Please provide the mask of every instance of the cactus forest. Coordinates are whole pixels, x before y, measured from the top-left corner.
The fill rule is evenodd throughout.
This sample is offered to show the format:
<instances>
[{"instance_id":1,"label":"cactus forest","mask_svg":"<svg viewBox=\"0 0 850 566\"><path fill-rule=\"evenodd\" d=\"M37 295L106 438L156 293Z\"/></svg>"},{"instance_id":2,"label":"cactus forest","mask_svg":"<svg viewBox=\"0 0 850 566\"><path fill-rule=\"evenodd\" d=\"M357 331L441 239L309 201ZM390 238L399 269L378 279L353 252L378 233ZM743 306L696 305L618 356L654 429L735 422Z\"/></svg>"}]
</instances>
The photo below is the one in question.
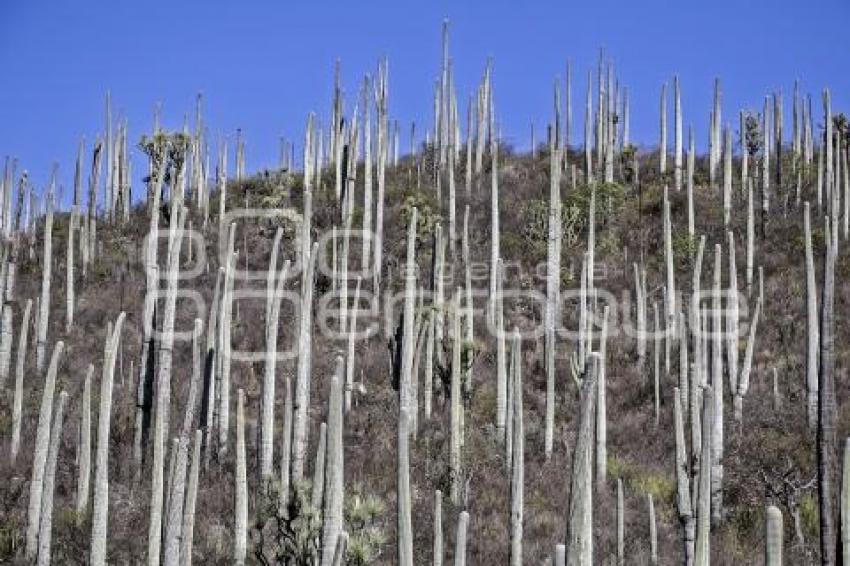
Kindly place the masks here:
<instances>
[{"instance_id":1,"label":"cactus forest","mask_svg":"<svg viewBox=\"0 0 850 566\"><path fill-rule=\"evenodd\" d=\"M393 67L382 57L353 84L344 84L338 60L326 111L304 116L298 139L281 140L279 164L256 172L245 168L250 139L242 130L215 139L203 95L188 103L185 123L170 128L156 111L150 125L127 123L107 91L99 137L80 140L75 163L56 165L39 187L9 149L2 170L0 224L0 564L269 564L326 566L378 564L719 565L850 564L850 422L845 341L850 328L840 313L847 306L850 226L850 121L833 105L829 88L789 78L784 91L746 93L756 104L743 110L724 104L724 80L691 86L674 74L657 86L657 105L637 109L606 52L595 61L566 61L552 87L549 123L529 127L521 152L501 137L497 59L482 61L476 89L458 91L446 20L433 90L421 98L432 119L416 124L393 111ZM657 138L633 140L629 116L652 115ZM686 108L683 89L713 90L710 108ZM131 152L145 160L144 176L132 175ZM74 190L62 193L60 171L68 171Z\"/></svg>"}]
</instances>

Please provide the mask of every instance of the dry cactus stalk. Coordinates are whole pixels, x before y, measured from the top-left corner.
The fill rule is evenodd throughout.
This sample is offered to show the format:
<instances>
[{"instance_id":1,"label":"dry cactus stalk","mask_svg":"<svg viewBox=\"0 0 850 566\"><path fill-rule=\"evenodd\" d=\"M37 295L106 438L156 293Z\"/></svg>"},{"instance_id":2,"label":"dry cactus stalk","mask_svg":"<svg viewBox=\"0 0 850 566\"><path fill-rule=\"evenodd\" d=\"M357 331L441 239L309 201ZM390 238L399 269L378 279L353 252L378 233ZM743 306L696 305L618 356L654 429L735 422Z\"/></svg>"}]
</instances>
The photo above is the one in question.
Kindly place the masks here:
<instances>
[{"instance_id":1,"label":"dry cactus stalk","mask_svg":"<svg viewBox=\"0 0 850 566\"><path fill-rule=\"evenodd\" d=\"M512 380L513 384L513 424L512 428L513 438L512 446L513 450L511 484L511 555L510 562L511 566L522 566L523 562L522 542L523 534L524 478L524 463L525 435L523 421L523 390L521 367L519 362L521 355L520 349L521 347L519 331L515 329L512 339L512 355L517 361L513 366Z\"/></svg>"},{"instance_id":2,"label":"dry cactus stalk","mask_svg":"<svg viewBox=\"0 0 850 566\"><path fill-rule=\"evenodd\" d=\"M433 566L442 566L443 562L443 541L442 518L442 492L439 490L435 490L434 499L434 529L433 548L432 552L433 558Z\"/></svg>"},{"instance_id":3,"label":"dry cactus stalk","mask_svg":"<svg viewBox=\"0 0 850 566\"><path fill-rule=\"evenodd\" d=\"M467 536L468 531L469 515L467 511L462 511L459 515L457 524L456 545L455 549L454 566L466 566L466 558Z\"/></svg>"},{"instance_id":4,"label":"dry cactus stalk","mask_svg":"<svg viewBox=\"0 0 850 566\"><path fill-rule=\"evenodd\" d=\"M14 392L12 414L12 436L10 450L10 463L14 466L20 447L21 425L23 398L23 381L29 329L31 322L32 299L27 299L21 320L21 329L19 333L18 346L16 356L15 390Z\"/></svg>"},{"instance_id":5,"label":"dry cactus stalk","mask_svg":"<svg viewBox=\"0 0 850 566\"><path fill-rule=\"evenodd\" d=\"M85 514L88 506L91 469L91 382L94 369L93 365L89 364L84 382L81 407L78 464L78 470L76 504L76 513L79 519Z\"/></svg>"},{"instance_id":6,"label":"dry cactus stalk","mask_svg":"<svg viewBox=\"0 0 850 566\"><path fill-rule=\"evenodd\" d=\"M783 562L783 518L780 509L773 505L767 507L765 515L765 566L782 566Z\"/></svg>"},{"instance_id":7,"label":"dry cactus stalk","mask_svg":"<svg viewBox=\"0 0 850 566\"><path fill-rule=\"evenodd\" d=\"M244 391L240 388L237 393L236 434L235 500L234 525L234 563L241 566L245 563L247 547L248 507L247 470L245 436L244 399Z\"/></svg>"}]
</instances>

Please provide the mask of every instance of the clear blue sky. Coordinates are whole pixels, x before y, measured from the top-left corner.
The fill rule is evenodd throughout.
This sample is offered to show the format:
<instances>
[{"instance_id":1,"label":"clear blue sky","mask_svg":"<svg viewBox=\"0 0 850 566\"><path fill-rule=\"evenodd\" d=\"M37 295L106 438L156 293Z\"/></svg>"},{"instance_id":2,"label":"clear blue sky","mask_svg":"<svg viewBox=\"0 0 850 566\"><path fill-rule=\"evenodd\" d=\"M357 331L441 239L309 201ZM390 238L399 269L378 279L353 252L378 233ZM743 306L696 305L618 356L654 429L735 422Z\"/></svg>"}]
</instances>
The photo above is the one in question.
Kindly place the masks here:
<instances>
[{"instance_id":1,"label":"clear blue sky","mask_svg":"<svg viewBox=\"0 0 850 566\"><path fill-rule=\"evenodd\" d=\"M132 142L150 128L152 108L161 101L167 127L180 127L184 113L192 114L195 94L202 90L211 134L232 134L238 126L246 133L248 170L275 164L281 134L300 141L307 112L328 113L335 58L341 58L345 84L352 95L364 73L372 71L379 56L390 57L390 112L404 124L404 148L410 120L417 120L419 133L431 123L433 81L439 70L441 20L447 16L451 22L451 47L460 99L464 101L479 78L488 55L494 57L494 93L499 122L508 141L526 149L530 120L541 128L551 116L553 78L563 77L566 58L572 59L574 71L574 116L582 120L586 72L594 66L600 46L614 59L621 82L629 87L632 103L632 138L651 145L657 138L659 84L678 73L682 81L685 122L694 124L700 144L706 139L713 77L722 77L724 117L733 118L741 107L760 108L765 93L781 88L789 97L795 76L800 78L804 92L815 94L815 115L820 116L819 90L829 85L838 111L850 105L850 39L847 28L850 5L844 0L787 1L714 0L710 2L649 0L574 2L504 2L495 0L458 3L437 1L285 2L147 0L142 2L1 0L0 11L0 156L16 155L40 189L46 181L52 161L59 161L61 182L71 185L77 141L83 134L89 142L103 127L103 101L106 88L112 91L115 110L129 118ZM136 151L134 171L142 171L145 161Z\"/></svg>"}]
</instances>

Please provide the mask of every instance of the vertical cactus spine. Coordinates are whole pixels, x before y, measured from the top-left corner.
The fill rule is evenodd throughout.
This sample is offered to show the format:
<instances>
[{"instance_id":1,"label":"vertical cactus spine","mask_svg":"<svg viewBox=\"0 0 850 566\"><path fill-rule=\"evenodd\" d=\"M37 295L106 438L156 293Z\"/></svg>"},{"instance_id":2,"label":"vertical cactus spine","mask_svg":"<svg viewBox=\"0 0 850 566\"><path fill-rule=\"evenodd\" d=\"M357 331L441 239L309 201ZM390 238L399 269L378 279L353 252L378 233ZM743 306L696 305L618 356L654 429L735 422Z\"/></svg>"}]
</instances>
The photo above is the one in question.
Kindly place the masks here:
<instances>
[{"instance_id":1,"label":"vertical cactus spine","mask_svg":"<svg viewBox=\"0 0 850 566\"><path fill-rule=\"evenodd\" d=\"M409 459L409 419L406 409L402 408L399 413L397 437L397 525L398 532L397 549L397 565L402 566L413 566L413 536L411 514Z\"/></svg>"},{"instance_id":2,"label":"vertical cactus spine","mask_svg":"<svg viewBox=\"0 0 850 566\"><path fill-rule=\"evenodd\" d=\"M684 423L681 398L679 388L674 388L674 421L676 448L677 506L680 521L683 529L684 553L686 566L690 566L693 562L695 531L695 525L692 508L688 456L685 440Z\"/></svg>"}]
</instances>

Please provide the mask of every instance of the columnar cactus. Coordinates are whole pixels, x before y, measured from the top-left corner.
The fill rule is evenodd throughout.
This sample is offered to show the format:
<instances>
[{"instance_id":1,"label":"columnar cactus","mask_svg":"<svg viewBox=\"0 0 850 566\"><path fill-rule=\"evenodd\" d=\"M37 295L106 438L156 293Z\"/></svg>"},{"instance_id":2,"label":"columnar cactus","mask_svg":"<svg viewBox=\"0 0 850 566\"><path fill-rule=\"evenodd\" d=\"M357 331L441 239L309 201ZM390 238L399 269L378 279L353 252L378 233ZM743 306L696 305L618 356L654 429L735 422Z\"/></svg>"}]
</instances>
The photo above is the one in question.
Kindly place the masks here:
<instances>
[{"instance_id":1,"label":"columnar cactus","mask_svg":"<svg viewBox=\"0 0 850 566\"><path fill-rule=\"evenodd\" d=\"M588 77L586 95L585 122L584 139L585 167L585 177L588 184L593 183L593 162L591 141L593 136L592 121L593 112L592 107L592 71L588 71Z\"/></svg>"},{"instance_id":2,"label":"columnar cactus","mask_svg":"<svg viewBox=\"0 0 850 566\"><path fill-rule=\"evenodd\" d=\"M398 566L413 566L413 539L411 515L412 509L410 494L409 427L409 419L406 408L402 407L399 412L397 440L397 562Z\"/></svg>"},{"instance_id":3,"label":"columnar cactus","mask_svg":"<svg viewBox=\"0 0 850 566\"><path fill-rule=\"evenodd\" d=\"M331 389L328 408L326 453L325 462L323 509L322 516L323 525L322 530L322 566L331 566L337 539L343 529L344 471L343 428L343 400L345 359L341 356L337 356L335 373L331 383Z\"/></svg>"},{"instance_id":4,"label":"columnar cactus","mask_svg":"<svg viewBox=\"0 0 850 566\"><path fill-rule=\"evenodd\" d=\"M560 261L562 241L561 204L560 188L561 172L563 158L561 149L550 143L550 184L547 253L547 280L546 284L547 296L545 315L546 416L544 445L546 457L551 457L554 436L555 392L555 370L556 346L555 335L559 320L559 303L561 275L560 270Z\"/></svg>"},{"instance_id":5,"label":"columnar cactus","mask_svg":"<svg viewBox=\"0 0 850 566\"><path fill-rule=\"evenodd\" d=\"M732 179L732 136L728 125L724 130L724 141L723 192L724 227L728 227L731 221Z\"/></svg>"},{"instance_id":6,"label":"columnar cactus","mask_svg":"<svg viewBox=\"0 0 850 566\"><path fill-rule=\"evenodd\" d=\"M195 430L193 449L193 453L189 475L189 480L186 492L185 503L182 522L180 546L180 559L179 563L186 566L191 566L192 560L195 511L199 481L201 453L201 449L203 442L203 434L201 429Z\"/></svg>"},{"instance_id":7,"label":"columnar cactus","mask_svg":"<svg viewBox=\"0 0 850 566\"><path fill-rule=\"evenodd\" d=\"M820 342L818 425L817 435L818 445L818 487L820 518L820 544L822 564L831 566L836 564L836 544L835 489L834 484L836 472L835 452L837 448L835 427L836 409L834 379L834 284L836 253L836 243L833 239L836 225L827 218L824 236L826 244L819 336Z\"/></svg>"},{"instance_id":8,"label":"columnar cactus","mask_svg":"<svg viewBox=\"0 0 850 566\"><path fill-rule=\"evenodd\" d=\"M316 450L313 478L312 485L311 502L314 510L321 511L323 507L325 480L325 461L327 454L327 423L321 422L319 430L319 438Z\"/></svg>"},{"instance_id":9,"label":"columnar cactus","mask_svg":"<svg viewBox=\"0 0 850 566\"><path fill-rule=\"evenodd\" d=\"M235 501L234 526L234 563L241 566L245 563L247 548L248 497L247 488L247 469L245 439L244 392L240 387L237 393L236 436Z\"/></svg>"},{"instance_id":10,"label":"columnar cactus","mask_svg":"<svg viewBox=\"0 0 850 566\"><path fill-rule=\"evenodd\" d=\"M597 381L600 361L598 353L591 353L587 362L581 389L578 433L573 458L568 521L567 552L567 565L572 566L590 566L593 562L593 551L592 516L593 512L592 457L593 427L596 402Z\"/></svg>"},{"instance_id":11,"label":"columnar cactus","mask_svg":"<svg viewBox=\"0 0 850 566\"><path fill-rule=\"evenodd\" d=\"M695 159L696 154L694 137L693 132L693 128L689 126L689 137L687 163L687 178L686 182L687 198L687 212L688 234L691 239L695 239L695 216L693 194L694 196L694 181Z\"/></svg>"},{"instance_id":12,"label":"columnar cactus","mask_svg":"<svg viewBox=\"0 0 850 566\"><path fill-rule=\"evenodd\" d=\"M156 566L160 564L163 527L163 503L165 492L163 486L163 479L165 459L165 445L168 434L174 335L174 323L176 315L176 298L180 266L179 259L185 217L185 213L180 207L172 212L169 230L166 287L167 291L163 317L162 338L159 345L159 363L157 379L157 391L154 436L151 496L148 544L148 565Z\"/></svg>"},{"instance_id":13,"label":"columnar cactus","mask_svg":"<svg viewBox=\"0 0 850 566\"><path fill-rule=\"evenodd\" d=\"M463 408L461 398L461 352L459 307L460 303L460 291L457 290L452 303L452 349L450 399L450 457L449 461L450 475L450 498L456 506L460 501L460 487L462 472L461 454L462 436L461 422Z\"/></svg>"},{"instance_id":14,"label":"columnar cactus","mask_svg":"<svg viewBox=\"0 0 850 566\"><path fill-rule=\"evenodd\" d=\"M277 352L279 318L283 287L286 281L289 265L287 260L280 271L277 270L277 260L279 247L283 232L282 228L278 228L274 239L268 272L266 294L265 339L266 346L263 385L261 439L261 477L266 481L271 477L273 464L274 428L274 412Z\"/></svg>"},{"instance_id":15,"label":"columnar cactus","mask_svg":"<svg viewBox=\"0 0 850 566\"><path fill-rule=\"evenodd\" d=\"M819 350L817 301L817 291L815 277L814 257L812 246L812 234L810 220L810 203L805 201L803 215L805 239L806 291L806 323L807 335L806 370L807 414L810 431L817 427L819 390L818 376Z\"/></svg>"},{"instance_id":16,"label":"columnar cactus","mask_svg":"<svg viewBox=\"0 0 850 566\"><path fill-rule=\"evenodd\" d=\"M435 490L434 499L434 524L433 547L432 553L433 559L433 566L442 566L443 562L443 540L442 517L442 492L439 490Z\"/></svg>"},{"instance_id":17,"label":"columnar cactus","mask_svg":"<svg viewBox=\"0 0 850 566\"><path fill-rule=\"evenodd\" d=\"M285 509L287 505L290 487L291 470L293 415L293 385L290 377L286 376L285 380L284 397L284 408L281 447L280 470L279 509Z\"/></svg>"},{"instance_id":18,"label":"columnar cactus","mask_svg":"<svg viewBox=\"0 0 850 566\"><path fill-rule=\"evenodd\" d=\"M103 369L101 383L95 464L95 475L92 516L92 534L90 552L90 565L95 566L106 565L109 484L108 467L110 428L113 383L121 332L126 315L123 311L118 316L111 334L107 336Z\"/></svg>"},{"instance_id":19,"label":"columnar cactus","mask_svg":"<svg viewBox=\"0 0 850 566\"><path fill-rule=\"evenodd\" d=\"M595 464L597 487L600 491L604 490L607 477L608 456L607 451L607 381L606 377L607 359L607 346L609 311L609 306L605 305L603 309L599 348L599 362L597 382L597 402L595 432L596 444L595 455L596 459Z\"/></svg>"},{"instance_id":20,"label":"columnar cactus","mask_svg":"<svg viewBox=\"0 0 850 566\"><path fill-rule=\"evenodd\" d=\"M662 84L660 98L660 129L659 152L659 170L662 175L666 173L667 155L667 84L666 82Z\"/></svg>"},{"instance_id":21,"label":"columnar cactus","mask_svg":"<svg viewBox=\"0 0 850 566\"><path fill-rule=\"evenodd\" d=\"M782 514L779 508L773 505L769 505L766 509L765 516L765 566L782 566L783 562L783 519Z\"/></svg>"},{"instance_id":22,"label":"columnar cactus","mask_svg":"<svg viewBox=\"0 0 850 566\"><path fill-rule=\"evenodd\" d=\"M38 538L38 566L48 566L51 561L51 541L55 477L62 436L63 414L68 395L66 391L61 391L54 410L53 422L51 426L50 439L44 475L43 491Z\"/></svg>"},{"instance_id":23,"label":"columnar cactus","mask_svg":"<svg viewBox=\"0 0 850 566\"><path fill-rule=\"evenodd\" d=\"M28 334L31 320L32 299L27 299L21 319L21 329L19 333L18 344L16 356L15 390L14 390L12 414L12 436L10 450L10 463L14 466L20 447L21 424L23 397L23 379L27 348Z\"/></svg>"},{"instance_id":24,"label":"columnar cactus","mask_svg":"<svg viewBox=\"0 0 850 566\"><path fill-rule=\"evenodd\" d=\"M376 293L380 287L380 280L383 263L383 226L385 183L385 173L387 157L387 136L388 124L387 120L388 104L388 67L385 59L379 65L377 83L374 90L377 116L377 155L376 159L377 171L377 196L375 222L375 230L373 276L373 289Z\"/></svg>"},{"instance_id":25,"label":"columnar cactus","mask_svg":"<svg viewBox=\"0 0 850 566\"><path fill-rule=\"evenodd\" d=\"M489 295L490 305L489 312L491 316L490 320L493 320L495 295L496 297L497 269L497 263L500 257L499 201L498 172L498 144L494 135L490 143L491 159L491 235L490 258L490 291Z\"/></svg>"},{"instance_id":26,"label":"columnar cactus","mask_svg":"<svg viewBox=\"0 0 850 566\"><path fill-rule=\"evenodd\" d=\"M80 427L78 465L78 475L76 501L76 511L78 518L82 517L87 510L89 497L89 487L91 470L91 382L94 369L93 364L89 364L84 381L80 417Z\"/></svg>"},{"instance_id":27,"label":"columnar cactus","mask_svg":"<svg viewBox=\"0 0 850 566\"><path fill-rule=\"evenodd\" d=\"M216 377L219 381L218 436L218 450L220 455L226 455L228 448L230 413L230 395L231 353L232 343L231 339L233 308L233 291L236 267L239 253L234 251L235 241L235 224L231 223L228 230L226 262L223 287L217 331L218 345L218 354L216 358L219 367L216 373Z\"/></svg>"},{"instance_id":28,"label":"columnar cactus","mask_svg":"<svg viewBox=\"0 0 850 566\"><path fill-rule=\"evenodd\" d=\"M624 494L622 478L617 478L617 506L616 525L617 547L617 566L624 566L625 562L625 539Z\"/></svg>"},{"instance_id":29,"label":"columnar cactus","mask_svg":"<svg viewBox=\"0 0 850 566\"><path fill-rule=\"evenodd\" d=\"M695 522L692 508L688 453L685 441L684 421L679 387L674 389L674 422L676 446L676 452L677 502L678 515L683 529L684 553L686 566L690 566L693 562L694 554L695 530Z\"/></svg>"},{"instance_id":30,"label":"columnar cactus","mask_svg":"<svg viewBox=\"0 0 850 566\"><path fill-rule=\"evenodd\" d=\"M843 453L842 480L840 499L841 542L843 563L847 563L850 558L850 438L845 440Z\"/></svg>"},{"instance_id":31,"label":"columnar cactus","mask_svg":"<svg viewBox=\"0 0 850 566\"><path fill-rule=\"evenodd\" d=\"M357 322L359 307L361 288L361 278L357 277L352 309L349 317L349 326L347 340L347 352L345 364L345 394L344 405L346 413L351 410L354 387L355 357L355 349L357 333ZM411 390L415 397L417 389L415 382ZM413 379L416 380L418 372L413 370ZM416 332L417 337L420 333Z\"/></svg>"},{"instance_id":32,"label":"columnar cactus","mask_svg":"<svg viewBox=\"0 0 850 566\"><path fill-rule=\"evenodd\" d=\"M678 76L674 76L674 129L674 186L676 191L679 192L682 186L683 145L682 117L680 84Z\"/></svg>"},{"instance_id":33,"label":"columnar cactus","mask_svg":"<svg viewBox=\"0 0 850 566\"><path fill-rule=\"evenodd\" d=\"M711 384L714 390L715 409L713 415L713 423L707 425L713 427L712 440L712 478L711 492L712 524L717 525L722 521L723 513L722 485L723 475L723 412L724 398L723 345L721 292L721 245L715 244L714 278L711 327L712 331L712 377Z\"/></svg>"},{"instance_id":34,"label":"columnar cactus","mask_svg":"<svg viewBox=\"0 0 850 566\"><path fill-rule=\"evenodd\" d=\"M184 512L185 489L190 439L194 425L195 409L201 383L201 342L202 323L201 319L195 319L192 337L193 368L181 432L178 443L178 448L175 461L173 465L173 475L168 497L164 562L166 566L175 566L179 564L180 552L180 540L183 535L182 531Z\"/></svg>"},{"instance_id":35,"label":"columnar cactus","mask_svg":"<svg viewBox=\"0 0 850 566\"><path fill-rule=\"evenodd\" d=\"M43 388L35 441L28 511L28 524L26 538L26 558L31 561L36 560L38 549L38 538L42 505L45 469L48 455L50 431L58 366L65 344L59 340L54 347Z\"/></svg>"},{"instance_id":36,"label":"columnar cactus","mask_svg":"<svg viewBox=\"0 0 850 566\"><path fill-rule=\"evenodd\" d=\"M346 562L348 540L350 535L345 531L341 531L337 539L337 541L331 566L345 566Z\"/></svg>"},{"instance_id":37,"label":"columnar cactus","mask_svg":"<svg viewBox=\"0 0 850 566\"><path fill-rule=\"evenodd\" d=\"M69 218L68 227L66 259L66 312L65 329L66 333L70 332L74 319L74 305L75 301L74 282L74 233L76 229L76 216L74 212Z\"/></svg>"},{"instance_id":38,"label":"columnar cactus","mask_svg":"<svg viewBox=\"0 0 850 566\"><path fill-rule=\"evenodd\" d=\"M42 276L37 333L37 346L36 367L38 372L43 371L46 358L47 336L50 307L52 267L52 245L53 211L54 206L52 189L46 198L47 211L45 216L44 239L44 246L42 260ZM51 185L55 184L55 174Z\"/></svg>"},{"instance_id":39,"label":"columnar cactus","mask_svg":"<svg viewBox=\"0 0 850 566\"><path fill-rule=\"evenodd\" d=\"M459 515L457 525L456 543L454 561L454 566L466 566L466 556L467 538L469 519L469 513L466 511L462 511Z\"/></svg>"},{"instance_id":40,"label":"columnar cactus","mask_svg":"<svg viewBox=\"0 0 850 566\"><path fill-rule=\"evenodd\" d=\"M497 266L497 296L495 302L495 318L497 377L496 420L497 434L499 438L504 438L508 410L507 405L507 397L508 381L504 319L503 283L504 271L503 261L500 259ZM466 393L470 390L469 378L464 381ZM548 418L548 407L547 409L547 420Z\"/></svg>"},{"instance_id":41,"label":"columnar cactus","mask_svg":"<svg viewBox=\"0 0 850 566\"><path fill-rule=\"evenodd\" d=\"M694 556L694 566L710 566L710 536L711 506L710 493L712 482L712 469L711 460L712 438L714 431L711 424L714 419L715 402L713 398L715 393L710 386L706 386L703 391L702 421L705 425L702 437L701 452L699 466L696 513L696 538ZM722 389L718 392L722 394Z\"/></svg>"},{"instance_id":42,"label":"columnar cactus","mask_svg":"<svg viewBox=\"0 0 850 566\"><path fill-rule=\"evenodd\" d=\"M650 492L648 495L647 493L649 516L650 550L650 564L657 566L658 562L658 550L657 531L655 510L653 496Z\"/></svg>"},{"instance_id":43,"label":"columnar cactus","mask_svg":"<svg viewBox=\"0 0 850 566\"><path fill-rule=\"evenodd\" d=\"M308 439L308 422L310 401L312 322L313 297L316 265L318 253L318 243L313 243L311 250L303 260L306 266L302 281L301 308L300 323L298 343L298 360L295 386L293 412L292 447L291 480L296 483L301 481L304 475L304 468Z\"/></svg>"},{"instance_id":44,"label":"columnar cactus","mask_svg":"<svg viewBox=\"0 0 850 566\"><path fill-rule=\"evenodd\" d=\"M512 428L513 438L512 447L513 451L512 462L511 489L511 555L510 562L511 566L522 566L523 562L522 541L523 534L524 478L524 458L525 436L523 421L523 401L521 363L514 363L512 379L513 387L513 424ZM519 361L521 355L520 350L521 346L519 331L515 329L512 339L512 356Z\"/></svg>"}]
</instances>

